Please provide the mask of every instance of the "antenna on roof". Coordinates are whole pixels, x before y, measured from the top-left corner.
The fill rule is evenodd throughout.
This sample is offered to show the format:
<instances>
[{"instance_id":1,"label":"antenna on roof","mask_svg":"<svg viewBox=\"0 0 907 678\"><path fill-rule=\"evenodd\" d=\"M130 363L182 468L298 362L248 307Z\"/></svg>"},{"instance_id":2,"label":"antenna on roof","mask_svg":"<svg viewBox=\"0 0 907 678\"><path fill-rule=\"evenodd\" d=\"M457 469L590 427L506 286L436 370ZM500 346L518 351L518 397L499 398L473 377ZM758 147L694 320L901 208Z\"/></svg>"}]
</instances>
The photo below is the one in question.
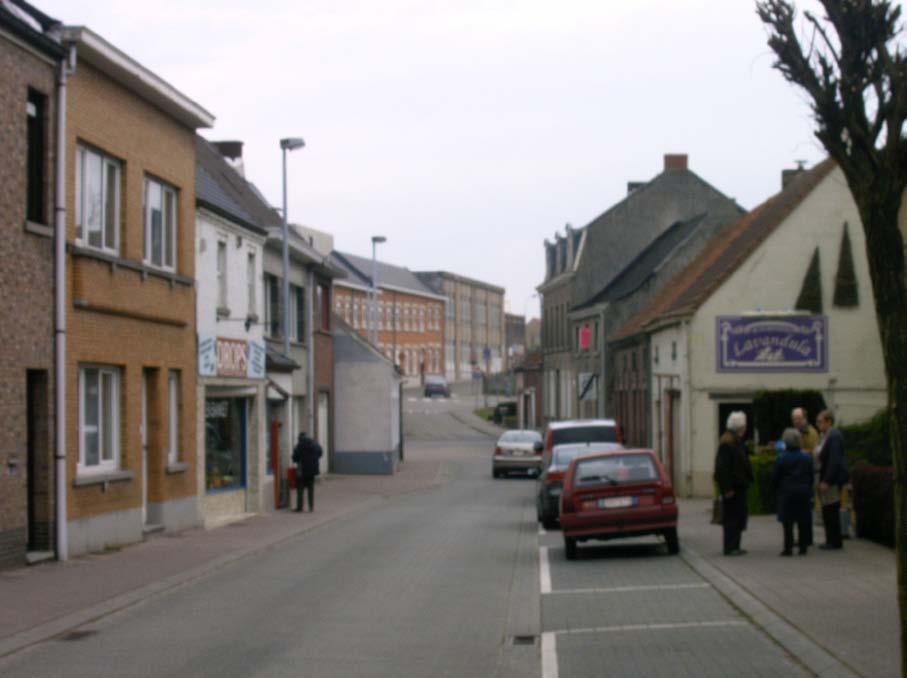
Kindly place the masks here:
<instances>
[{"instance_id":1,"label":"antenna on roof","mask_svg":"<svg viewBox=\"0 0 907 678\"><path fill-rule=\"evenodd\" d=\"M798 170L804 170L807 162L807 160L795 160L796 165Z\"/></svg>"}]
</instances>

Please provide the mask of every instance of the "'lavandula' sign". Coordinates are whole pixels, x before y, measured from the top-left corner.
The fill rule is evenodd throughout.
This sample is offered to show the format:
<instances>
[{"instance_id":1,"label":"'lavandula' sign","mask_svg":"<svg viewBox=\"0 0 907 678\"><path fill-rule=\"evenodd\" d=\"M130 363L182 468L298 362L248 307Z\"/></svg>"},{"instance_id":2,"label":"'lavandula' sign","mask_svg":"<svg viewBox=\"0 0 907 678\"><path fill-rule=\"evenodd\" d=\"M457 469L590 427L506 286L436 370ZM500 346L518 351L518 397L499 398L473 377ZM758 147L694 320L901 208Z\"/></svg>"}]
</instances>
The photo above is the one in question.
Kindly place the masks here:
<instances>
[{"instance_id":1,"label":"'lavandula' sign","mask_svg":"<svg viewBox=\"0 0 907 678\"><path fill-rule=\"evenodd\" d=\"M827 343L827 318L823 316L789 316L777 317L755 316L718 316L717 321L717 371L724 372L828 372Z\"/></svg>"}]
</instances>

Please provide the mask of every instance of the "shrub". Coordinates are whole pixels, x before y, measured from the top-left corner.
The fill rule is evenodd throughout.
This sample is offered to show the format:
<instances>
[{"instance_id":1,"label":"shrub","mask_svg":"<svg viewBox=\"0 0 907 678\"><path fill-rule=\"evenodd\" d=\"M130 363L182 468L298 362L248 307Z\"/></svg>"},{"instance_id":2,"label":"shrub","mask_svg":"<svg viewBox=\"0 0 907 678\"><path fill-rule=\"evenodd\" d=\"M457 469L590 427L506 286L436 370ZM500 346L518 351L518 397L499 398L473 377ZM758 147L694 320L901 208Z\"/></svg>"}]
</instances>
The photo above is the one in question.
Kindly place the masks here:
<instances>
[{"instance_id":1,"label":"shrub","mask_svg":"<svg viewBox=\"0 0 907 678\"><path fill-rule=\"evenodd\" d=\"M851 466L862 460L871 465L884 467L892 465L892 457L889 434L889 415L887 410L882 410L868 421L858 424L839 427L845 442L845 449Z\"/></svg>"},{"instance_id":2,"label":"shrub","mask_svg":"<svg viewBox=\"0 0 907 678\"><path fill-rule=\"evenodd\" d=\"M893 468L889 466L876 466L860 461L851 470L851 483L853 490L853 507L856 514L857 537L868 539L892 547L895 543L894 478Z\"/></svg>"},{"instance_id":3,"label":"shrub","mask_svg":"<svg viewBox=\"0 0 907 678\"><path fill-rule=\"evenodd\" d=\"M777 455L772 451L751 455L750 460L755 480L748 490L747 499L748 510L750 514L771 514L776 512L776 503L774 487L772 485L772 472Z\"/></svg>"},{"instance_id":4,"label":"shrub","mask_svg":"<svg viewBox=\"0 0 907 678\"><path fill-rule=\"evenodd\" d=\"M770 441L780 439L783 430L791 426L791 411L796 407L804 407L812 422L820 411L826 408L826 404L820 392L813 390L800 390L788 389L784 390L761 391L754 396L753 405L753 413L754 423L760 441Z\"/></svg>"}]
</instances>

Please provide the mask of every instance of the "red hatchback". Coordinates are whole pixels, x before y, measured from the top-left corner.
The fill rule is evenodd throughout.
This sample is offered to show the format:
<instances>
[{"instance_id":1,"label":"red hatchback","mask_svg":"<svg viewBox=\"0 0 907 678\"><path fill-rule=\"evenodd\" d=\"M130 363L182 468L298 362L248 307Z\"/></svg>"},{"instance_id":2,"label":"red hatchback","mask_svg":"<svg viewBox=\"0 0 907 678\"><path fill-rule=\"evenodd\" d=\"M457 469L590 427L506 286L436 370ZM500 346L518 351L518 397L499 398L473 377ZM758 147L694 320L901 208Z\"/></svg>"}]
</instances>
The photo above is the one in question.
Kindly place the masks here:
<instances>
[{"instance_id":1,"label":"red hatchback","mask_svg":"<svg viewBox=\"0 0 907 678\"><path fill-rule=\"evenodd\" d=\"M592 539L603 540L654 534L664 536L670 554L679 553L677 526L678 511L671 482L653 450L635 449L581 457L572 460L565 474L560 511L560 525L563 533L567 558L573 561L577 556L577 542Z\"/></svg>"}]
</instances>

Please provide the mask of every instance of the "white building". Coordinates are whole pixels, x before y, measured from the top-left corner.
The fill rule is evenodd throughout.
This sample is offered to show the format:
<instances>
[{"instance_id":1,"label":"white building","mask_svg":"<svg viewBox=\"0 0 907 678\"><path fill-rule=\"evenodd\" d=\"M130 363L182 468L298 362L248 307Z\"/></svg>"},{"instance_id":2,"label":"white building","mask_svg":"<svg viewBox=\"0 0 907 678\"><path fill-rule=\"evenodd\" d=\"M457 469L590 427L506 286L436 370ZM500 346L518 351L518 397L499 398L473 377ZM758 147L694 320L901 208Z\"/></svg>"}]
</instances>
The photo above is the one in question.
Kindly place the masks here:
<instances>
[{"instance_id":1,"label":"white building","mask_svg":"<svg viewBox=\"0 0 907 678\"><path fill-rule=\"evenodd\" d=\"M628 362L618 357L618 379L647 378L652 444L660 451L681 493L711 497L714 455L727 413L733 409L750 410L754 394L762 390L813 389L821 392L841 424L864 421L886 405L886 383L861 220L842 173L830 160L794 177L786 187L721 234L644 309L619 331L614 340L626 355L642 356L645 362L634 374ZM796 309L817 258L820 286L810 285L814 300L821 298L821 309ZM847 236L851 245L853 269L849 295L841 295L841 273Z\"/></svg>"}]
</instances>

